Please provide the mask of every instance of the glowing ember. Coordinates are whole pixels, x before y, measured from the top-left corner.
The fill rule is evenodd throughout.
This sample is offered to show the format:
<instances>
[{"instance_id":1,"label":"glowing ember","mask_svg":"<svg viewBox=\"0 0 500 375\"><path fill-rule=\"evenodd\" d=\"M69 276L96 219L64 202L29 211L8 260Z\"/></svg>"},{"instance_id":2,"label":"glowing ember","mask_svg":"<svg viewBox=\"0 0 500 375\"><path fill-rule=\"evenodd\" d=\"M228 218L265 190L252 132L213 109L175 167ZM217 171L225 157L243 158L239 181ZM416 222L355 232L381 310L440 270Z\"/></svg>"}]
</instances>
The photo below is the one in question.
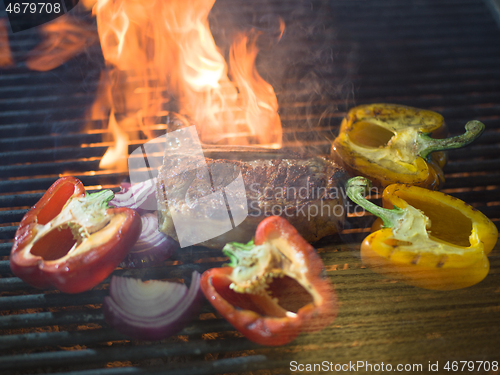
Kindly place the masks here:
<instances>
[{"instance_id":1,"label":"glowing ember","mask_svg":"<svg viewBox=\"0 0 500 375\"><path fill-rule=\"evenodd\" d=\"M109 101L111 113L109 127L123 142L130 129L141 129L149 137L146 130L165 110L174 110L195 122L202 143L241 145L257 144L276 148L281 146L281 123L277 113L278 105L273 88L261 78L255 67L255 61L258 51L256 44L258 33L253 31L246 35L238 35L230 51L229 68L217 47L209 29L208 16L215 0L172 1L154 0L148 1L126 0L98 0L94 9L97 19L99 36L104 57L109 68L105 79L110 82L111 95L99 95L102 101L94 105L103 108L103 102ZM107 154L120 152L118 145L105 155L100 167L111 167L117 155L112 156ZM93 113L103 113L94 108ZM127 149L121 145L122 151Z\"/></svg>"}]
</instances>

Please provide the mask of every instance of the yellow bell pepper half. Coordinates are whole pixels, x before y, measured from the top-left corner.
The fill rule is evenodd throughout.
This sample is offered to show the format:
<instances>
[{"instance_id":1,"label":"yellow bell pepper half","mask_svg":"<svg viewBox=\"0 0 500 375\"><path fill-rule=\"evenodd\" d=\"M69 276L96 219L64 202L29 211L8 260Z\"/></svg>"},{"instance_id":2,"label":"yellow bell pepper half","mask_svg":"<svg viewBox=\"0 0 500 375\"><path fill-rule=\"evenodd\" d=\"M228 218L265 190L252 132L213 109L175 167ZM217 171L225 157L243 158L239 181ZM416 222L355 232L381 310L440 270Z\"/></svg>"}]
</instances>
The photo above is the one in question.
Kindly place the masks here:
<instances>
[{"instance_id":1,"label":"yellow bell pepper half","mask_svg":"<svg viewBox=\"0 0 500 375\"><path fill-rule=\"evenodd\" d=\"M489 272L489 262L487 256L495 246L498 238L498 231L494 223L479 211L461 200L441 192L413 186L393 184L385 188L383 195L383 204L385 208L380 207L365 199L365 191L370 185L370 181L363 177L354 177L347 182L347 194L356 203L380 218L382 222L382 227L366 237L361 246L361 257L364 264L379 273L421 288L437 290L452 290L471 286L483 280Z\"/></svg>"},{"instance_id":2,"label":"yellow bell pepper half","mask_svg":"<svg viewBox=\"0 0 500 375\"><path fill-rule=\"evenodd\" d=\"M350 110L341 125L340 133L333 143L331 153L334 159L342 165L352 176L361 175L371 179L374 184L384 186L394 183L401 183L414 185L436 190L444 184L444 175L442 169L446 162L445 150L462 147L472 142L484 131L484 125L478 121L471 121L466 124L466 133L446 139L446 128L443 117L435 112L410 107L391 104L371 104L356 107Z\"/></svg>"}]
</instances>

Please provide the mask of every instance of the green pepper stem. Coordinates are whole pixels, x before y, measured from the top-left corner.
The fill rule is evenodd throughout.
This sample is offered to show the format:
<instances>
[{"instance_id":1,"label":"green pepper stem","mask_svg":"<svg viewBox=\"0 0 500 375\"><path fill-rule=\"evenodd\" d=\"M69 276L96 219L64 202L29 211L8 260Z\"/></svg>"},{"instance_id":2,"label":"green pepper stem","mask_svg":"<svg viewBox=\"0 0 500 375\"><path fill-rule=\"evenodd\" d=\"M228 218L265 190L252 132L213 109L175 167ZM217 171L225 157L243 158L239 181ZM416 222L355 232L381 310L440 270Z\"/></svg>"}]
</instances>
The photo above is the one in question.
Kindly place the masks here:
<instances>
[{"instance_id":1,"label":"green pepper stem","mask_svg":"<svg viewBox=\"0 0 500 375\"><path fill-rule=\"evenodd\" d=\"M51 222L51 227L58 227L69 226L73 233L75 239L80 240L85 237L89 237L92 233L96 232L108 224L110 217L106 213L109 207L108 202L114 197L114 193L110 190L103 190L92 194L85 193L85 197L76 197L69 200L61 211Z\"/></svg>"},{"instance_id":2,"label":"green pepper stem","mask_svg":"<svg viewBox=\"0 0 500 375\"><path fill-rule=\"evenodd\" d=\"M365 198L366 193L371 187L371 181L363 177L359 176L347 180L346 189L347 194L351 200L368 211L382 219L384 227L388 227L391 228L395 226L397 221L398 221L404 216L404 211L396 206L394 209L386 209L376 205Z\"/></svg>"},{"instance_id":3,"label":"green pepper stem","mask_svg":"<svg viewBox=\"0 0 500 375\"><path fill-rule=\"evenodd\" d=\"M234 242L226 244L222 250L224 254L230 258L230 262L226 265L234 268L240 264L240 260L245 256L244 252L249 252L255 247L253 239L246 244Z\"/></svg>"},{"instance_id":4,"label":"green pepper stem","mask_svg":"<svg viewBox=\"0 0 500 375\"><path fill-rule=\"evenodd\" d=\"M114 194L112 190L107 189L105 190L100 191L90 194L86 193L85 200L89 205L95 205L99 207L100 208L108 208L108 203L114 198Z\"/></svg>"},{"instance_id":5,"label":"green pepper stem","mask_svg":"<svg viewBox=\"0 0 500 375\"><path fill-rule=\"evenodd\" d=\"M484 124L476 120L471 120L465 126L466 132L458 136L442 139L438 139L430 137L429 133L419 133L417 140L417 154L425 159L431 152L448 150L462 147L468 145L480 136L483 132L485 128Z\"/></svg>"}]
</instances>

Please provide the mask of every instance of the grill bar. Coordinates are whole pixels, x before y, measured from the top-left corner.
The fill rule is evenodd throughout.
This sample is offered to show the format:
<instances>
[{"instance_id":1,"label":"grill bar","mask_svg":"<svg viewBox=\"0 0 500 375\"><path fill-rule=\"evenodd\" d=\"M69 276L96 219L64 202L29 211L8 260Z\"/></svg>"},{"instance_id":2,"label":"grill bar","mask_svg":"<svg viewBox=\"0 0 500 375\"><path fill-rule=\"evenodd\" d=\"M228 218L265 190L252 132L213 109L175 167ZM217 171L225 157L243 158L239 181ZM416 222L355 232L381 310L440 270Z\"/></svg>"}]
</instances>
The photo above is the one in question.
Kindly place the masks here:
<instances>
[{"instance_id":1,"label":"grill bar","mask_svg":"<svg viewBox=\"0 0 500 375\"><path fill-rule=\"evenodd\" d=\"M9 329L14 330L20 328L51 326L74 324L99 323L103 323L104 320L102 314L89 310L83 314L80 312L75 313L73 312L40 312L28 314L9 315L0 317L0 329Z\"/></svg>"},{"instance_id":2,"label":"grill bar","mask_svg":"<svg viewBox=\"0 0 500 375\"><path fill-rule=\"evenodd\" d=\"M39 356L38 361L35 355L31 357L35 360L27 366L34 367L32 366L48 365L55 362L62 364L70 364L76 361L83 362L101 362L118 361L128 357L131 361L168 356L198 354L196 355L207 353L217 349L217 343L211 343L201 340L186 344L180 344L175 347L167 346L140 348L135 347L129 348L113 348L104 350L98 353L92 350L83 350L76 352L56 352L49 355ZM2 369L15 369L20 358L13 356L10 361L2 361ZM257 346L249 344L247 340L240 340L240 342L235 342L234 350L247 350ZM111 336L117 336L116 334Z\"/></svg>"},{"instance_id":3,"label":"grill bar","mask_svg":"<svg viewBox=\"0 0 500 375\"><path fill-rule=\"evenodd\" d=\"M256 370L265 368L269 368L267 358L261 355L234 358L230 358L206 362L190 363L189 365L179 366L169 371L169 374L175 375L188 374L199 375L224 373L241 371ZM164 368L160 368L156 370L148 370L136 368L121 368L119 369L110 369L90 371L84 371L57 373L60 375L96 375L131 374L158 375L164 374ZM287 363L282 361L275 361L273 367L281 367L286 368Z\"/></svg>"},{"instance_id":4,"label":"grill bar","mask_svg":"<svg viewBox=\"0 0 500 375\"><path fill-rule=\"evenodd\" d=\"M169 374L208 374L224 373L244 370L248 370L265 368L269 368L267 358L262 355L256 355L254 356L247 356L236 358L230 358L218 360L210 362L205 361L182 366L177 366L169 371ZM144 369L131 367L125 368L112 368L92 370L82 371L58 372L59 375L101 375L124 374L148 374L146 375L165 374L164 368L152 369ZM274 367L284 367L285 363L279 362L275 362ZM69 364L74 363L69 361Z\"/></svg>"}]
</instances>

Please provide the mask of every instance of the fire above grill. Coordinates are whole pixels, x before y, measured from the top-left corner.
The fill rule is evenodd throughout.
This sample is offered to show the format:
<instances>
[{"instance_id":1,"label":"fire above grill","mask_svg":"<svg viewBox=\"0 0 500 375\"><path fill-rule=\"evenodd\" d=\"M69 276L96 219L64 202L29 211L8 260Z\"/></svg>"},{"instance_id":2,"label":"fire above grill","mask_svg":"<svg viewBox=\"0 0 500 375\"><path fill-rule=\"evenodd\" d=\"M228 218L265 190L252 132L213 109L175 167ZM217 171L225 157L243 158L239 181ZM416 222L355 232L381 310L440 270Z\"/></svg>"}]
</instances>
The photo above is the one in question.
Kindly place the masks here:
<instances>
[{"instance_id":1,"label":"fire above grill","mask_svg":"<svg viewBox=\"0 0 500 375\"><path fill-rule=\"evenodd\" d=\"M174 337L157 342L134 341L118 333L105 324L100 306L108 288L109 278L93 290L76 295L65 295L54 290L42 291L29 287L10 272L9 255L17 225L28 209L60 175L75 175L91 190L116 187L129 176L125 170L99 168L99 164L110 143L109 132L98 119L89 121L87 116L98 91L98 81L104 65L99 43L94 43L59 67L43 72L27 69L28 53L42 40L34 29L12 35L3 12L0 27L0 63L8 65L4 40L8 40L13 65L0 68L0 300L0 374L51 373L79 375L180 373L185 374L247 373L275 374L289 373L300 364L344 364L360 361L364 364L421 364L424 374L430 364L439 363L439 372L446 372L443 366L454 361L485 361L491 368L482 367L478 373L494 372L493 361L498 361L499 281L500 259L497 247L490 256L491 272L483 282L470 288L448 292L435 292L418 289L386 279L363 267L359 257L359 242L367 234L369 218L352 215L343 234L314 244L326 265L326 272L335 285L341 303L338 317L331 326L317 334L303 335L289 345L273 349L257 345L240 336L207 302L199 317ZM390 102L433 110L442 114L452 135L460 134L466 122L475 118L486 124L486 131L472 146L449 153L444 191L468 202L499 224L500 220L500 47L500 29L487 3L480 0L369 1L265 1L217 0L209 18L215 41L224 45L230 31L243 25L263 27L281 17L286 27L280 42L267 49L263 44L257 59L258 72L275 88L283 130L283 147L293 150L305 149L326 154L346 111L359 103ZM201 271L224 263L221 251L189 246L161 265L143 270L117 269L113 274L152 279L189 279L192 270ZM82 12L74 15L96 31L89 14ZM128 148L129 153L146 140L137 139ZM161 135L165 128L149 125L155 135Z\"/></svg>"}]
</instances>

